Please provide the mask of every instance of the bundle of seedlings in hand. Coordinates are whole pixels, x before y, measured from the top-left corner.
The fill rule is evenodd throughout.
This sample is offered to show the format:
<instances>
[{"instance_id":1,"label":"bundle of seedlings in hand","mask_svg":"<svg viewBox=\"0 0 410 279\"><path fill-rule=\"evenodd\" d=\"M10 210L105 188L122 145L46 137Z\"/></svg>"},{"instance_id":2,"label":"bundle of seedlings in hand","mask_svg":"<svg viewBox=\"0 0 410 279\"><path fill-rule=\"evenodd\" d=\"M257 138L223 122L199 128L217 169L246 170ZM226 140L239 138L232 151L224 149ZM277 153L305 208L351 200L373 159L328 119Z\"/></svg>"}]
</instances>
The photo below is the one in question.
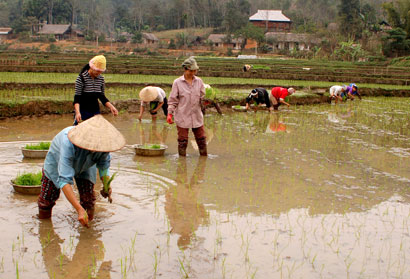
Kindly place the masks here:
<instances>
[{"instance_id":1,"label":"bundle of seedlings in hand","mask_svg":"<svg viewBox=\"0 0 410 279\"><path fill-rule=\"evenodd\" d=\"M115 177L117 173L114 173L111 177L107 176L103 176L102 178L103 188L100 192L103 197L108 199L109 202L112 203L112 201L110 189L110 185L113 180Z\"/></svg>"},{"instance_id":2,"label":"bundle of seedlings in hand","mask_svg":"<svg viewBox=\"0 0 410 279\"><path fill-rule=\"evenodd\" d=\"M210 86L211 85L206 84L205 87L205 99L210 100L215 100L216 98L217 92L218 91Z\"/></svg>"}]
</instances>

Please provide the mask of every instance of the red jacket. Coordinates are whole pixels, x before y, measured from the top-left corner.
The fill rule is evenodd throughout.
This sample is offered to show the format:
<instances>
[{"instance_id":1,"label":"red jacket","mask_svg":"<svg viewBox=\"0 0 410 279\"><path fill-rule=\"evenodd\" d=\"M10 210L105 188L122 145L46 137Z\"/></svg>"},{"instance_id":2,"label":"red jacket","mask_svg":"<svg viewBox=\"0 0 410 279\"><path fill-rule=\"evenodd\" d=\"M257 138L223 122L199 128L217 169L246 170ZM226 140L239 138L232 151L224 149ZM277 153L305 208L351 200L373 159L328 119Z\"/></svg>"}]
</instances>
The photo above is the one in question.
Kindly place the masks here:
<instances>
[{"instance_id":1,"label":"red jacket","mask_svg":"<svg viewBox=\"0 0 410 279\"><path fill-rule=\"evenodd\" d=\"M274 87L273 89L272 87L271 94L277 99L285 99L288 95L288 89L280 87Z\"/></svg>"}]
</instances>

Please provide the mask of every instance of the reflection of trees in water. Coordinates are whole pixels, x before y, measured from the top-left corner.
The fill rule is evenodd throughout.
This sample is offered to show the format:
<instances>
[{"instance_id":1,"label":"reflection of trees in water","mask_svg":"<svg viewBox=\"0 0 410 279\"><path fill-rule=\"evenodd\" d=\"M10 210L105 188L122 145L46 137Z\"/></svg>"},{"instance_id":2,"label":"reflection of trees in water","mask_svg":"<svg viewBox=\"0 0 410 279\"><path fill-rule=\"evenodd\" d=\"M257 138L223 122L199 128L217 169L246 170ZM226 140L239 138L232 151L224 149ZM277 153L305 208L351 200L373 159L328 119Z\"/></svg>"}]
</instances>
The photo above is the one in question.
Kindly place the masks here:
<instances>
[{"instance_id":1,"label":"reflection of trees in water","mask_svg":"<svg viewBox=\"0 0 410 279\"><path fill-rule=\"evenodd\" d=\"M199 184L203 180L207 158L203 156L200 156L194 171L189 181L188 180L186 158L179 158L176 174L176 179L177 185L173 186L170 186L166 194L165 210L168 216L172 229L171 231L180 235L177 244L182 249L186 248L190 243L193 236L199 225L208 223L208 219L209 217L203 204L199 203L198 198L200 191Z\"/></svg>"},{"instance_id":2,"label":"reflection of trees in water","mask_svg":"<svg viewBox=\"0 0 410 279\"><path fill-rule=\"evenodd\" d=\"M61 247L64 243L64 242L54 230L53 223L49 220L40 220L39 231L39 235L45 267L50 278L71 278L75 279L88 278L100 278L104 279L111 278L110 273L112 261L104 261L97 269L97 263L103 261L104 257L104 244L98 239L101 233L91 228L80 232L79 240L75 248L74 254L70 261L65 252L68 249L73 249L72 245L74 245L71 239L67 248L65 246Z\"/></svg>"}]
</instances>

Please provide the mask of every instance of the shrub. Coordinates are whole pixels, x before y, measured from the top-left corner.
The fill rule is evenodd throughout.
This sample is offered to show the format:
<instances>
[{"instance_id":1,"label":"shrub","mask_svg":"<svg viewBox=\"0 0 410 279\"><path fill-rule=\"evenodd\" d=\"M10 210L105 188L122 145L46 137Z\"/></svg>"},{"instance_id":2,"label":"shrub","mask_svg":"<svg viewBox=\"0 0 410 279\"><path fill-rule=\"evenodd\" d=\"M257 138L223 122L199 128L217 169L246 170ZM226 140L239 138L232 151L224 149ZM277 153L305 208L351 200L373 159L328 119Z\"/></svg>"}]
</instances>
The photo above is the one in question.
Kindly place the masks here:
<instances>
[{"instance_id":1,"label":"shrub","mask_svg":"<svg viewBox=\"0 0 410 279\"><path fill-rule=\"evenodd\" d=\"M138 53L143 53L147 51L147 48L142 48L136 47L138 48L134 48L133 51L133 52Z\"/></svg>"},{"instance_id":2,"label":"shrub","mask_svg":"<svg viewBox=\"0 0 410 279\"><path fill-rule=\"evenodd\" d=\"M142 43L143 41L142 33L137 31L136 31L133 36L132 39L132 43Z\"/></svg>"},{"instance_id":3,"label":"shrub","mask_svg":"<svg viewBox=\"0 0 410 279\"><path fill-rule=\"evenodd\" d=\"M123 43L127 42L127 38L123 35L120 35L117 40L117 42L119 42Z\"/></svg>"},{"instance_id":4,"label":"shrub","mask_svg":"<svg viewBox=\"0 0 410 279\"><path fill-rule=\"evenodd\" d=\"M334 59L344 61L351 61L353 62L365 57L365 52L362 48L360 44L356 44L352 41L348 41L350 42L340 42L337 48L334 50L333 55Z\"/></svg>"},{"instance_id":5,"label":"shrub","mask_svg":"<svg viewBox=\"0 0 410 279\"><path fill-rule=\"evenodd\" d=\"M60 51L60 47L59 47L54 44L50 44L48 48L46 49L51 52L56 52Z\"/></svg>"},{"instance_id":6,"label":"shrub","mask_svg":"<svg viewBox=\"0 0 410 279\"><path fill-rule=\"evenodd\" d=\"M11 44L0 44L0 51L4 51L8 49L10 45Z\"/></svg>"},{"instance_id":7,"label":"shrub","mask_svg":"<svg viewBox=\"0 0 410 279\"><path fill-rule=\"evenodd\" d=\"M168 49L176 49L176 45L174 39L171 39L169 45L168 44Z\"/></svg>"}]
</instances>

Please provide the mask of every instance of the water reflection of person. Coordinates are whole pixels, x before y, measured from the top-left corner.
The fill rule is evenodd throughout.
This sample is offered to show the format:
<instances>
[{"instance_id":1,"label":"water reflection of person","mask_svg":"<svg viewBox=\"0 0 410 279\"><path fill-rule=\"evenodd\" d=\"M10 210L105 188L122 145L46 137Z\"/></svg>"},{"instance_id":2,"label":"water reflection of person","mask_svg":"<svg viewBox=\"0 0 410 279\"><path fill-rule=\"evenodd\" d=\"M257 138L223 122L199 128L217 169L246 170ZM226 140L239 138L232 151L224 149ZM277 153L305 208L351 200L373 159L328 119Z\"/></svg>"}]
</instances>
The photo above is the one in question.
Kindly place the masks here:
<instances>
[{"instance_id":1,"label":"water reflection of person","mask_svg":"<svg viewBox=\"0 0 410 279\"><path fill-rule=\"evenodd\" d=\"M211 128L204 127L205 131L206 140L206 144L209 145L209 144L212 140L214 136L214 133L215 127ZM194 150L198 151L199 149L197 144L196 141L191 139L191 144L194 149Z\"/></svg>"},{"instance_id":2,"label":"water reflection of person","mask_svg":"<svg viewBox=\"0 0 410 279\"><path fill-rule=\"evenodd\" d=\"M354 115L354 111L352 111L350 107L347 107L347 109L340 109L338 108L334 111L330 111L328 114L328 120L331 122L335 123L339 123L343 124L346 123L347 120L346 119L351 117Z\"/></svg>"},{"instance_id":3,"label":"water reflection of person","mask_svg":"<svg viewBox=\"0 0 410 279\"><path fill-rule=\"evenodd\" d=\"M162 131L160 132L158 131L158 127L155 121L149 127L148 140L146 137L146 132L143 126L141 125L139 126L140 132L139 137L140 135L140 144L150 143L151 144L164 144L167 138L168 133L168 129L167 129L164 124L162 127Z\"/></svg>"},{"instance_id":4,"label":"water reflection of person","mask_svg":"<svg viewBox=\"0 0 410 279\"><path fill-rule=\"evenodd\" d=\"M180 235L177 244L179 248L184 249L190 244L191 238L198 227L202 224L207 224L209 217L203 204L200 204L198 200L200 189L198 184L203 180L206 164L207 157L200 156L195 169L189 181L188 182L186 158L179 158L176 174L176 185L169 188L165 196L166 197L165 208L171 227L171 231Z\"/></svg>"},{"instance_id":5,"label":"water reflection of person","mask_svg":"<svg viewBox=\"0 0 410 279\"><path fill-rule=\"evenodd\" d=\"M274 113L276 114L270 115L269 122L269 123L266 128L266 133L289 132L287 133L291 132L287 129L287 126L280 120L280 116L278 113Z\"/></svg>"},{"instance_id":6,"label":"water reflection of person","mask_svg":"<svg viewBox=\"0 0 410 279\"><path fill-rule=\"evenodd\" d=\"M67 246L63 246L64 242L54 230L54 226L50 218L44 220L40 220L39 231L39 238L42 248L42 254L45 267L49 278L71 278L75 279L86 278L91 278L89 275L94 275L92 278L111 278L110 273L112 262L110 261L103 261L99 267L97 273L97 262L104 260L104 247L103 242L98 239L100 236L100 232L92 228L80 231L80 235L71 261L64 252L75 248L69 245L75 245L71 241Z\"/></svg>"}]
</instances>

